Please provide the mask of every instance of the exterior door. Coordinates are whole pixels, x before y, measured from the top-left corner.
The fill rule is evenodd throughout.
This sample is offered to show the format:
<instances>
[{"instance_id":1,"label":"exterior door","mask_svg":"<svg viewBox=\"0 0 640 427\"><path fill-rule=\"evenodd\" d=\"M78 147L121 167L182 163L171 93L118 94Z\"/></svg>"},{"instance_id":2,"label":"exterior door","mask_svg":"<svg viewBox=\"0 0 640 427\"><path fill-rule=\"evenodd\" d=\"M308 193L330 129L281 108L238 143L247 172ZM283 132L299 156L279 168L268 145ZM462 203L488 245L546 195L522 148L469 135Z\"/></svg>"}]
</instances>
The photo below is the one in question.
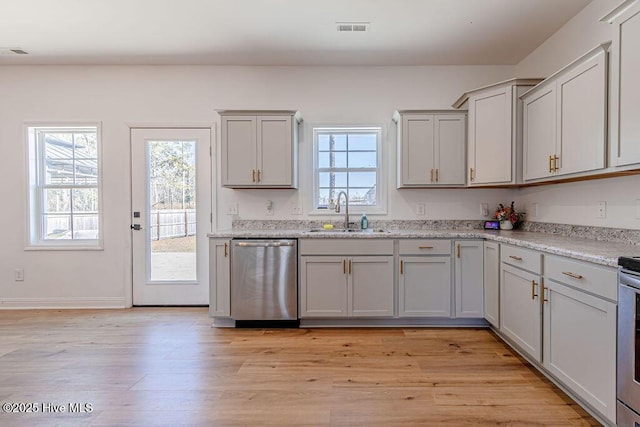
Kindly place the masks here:
<instances>
[{"instance_id":1,"label":"exterior door","mask_svg":"<svg viewBox=\"0 0 640 427\"><path fill-rule=\"evenodd\" d=\"M211 224L211 163L210 159L211 129L148 129L131 129L132 212L131 217L132 241L133 305L208 305L208 274L207 237Z\"/></svg>"}]
</instances>

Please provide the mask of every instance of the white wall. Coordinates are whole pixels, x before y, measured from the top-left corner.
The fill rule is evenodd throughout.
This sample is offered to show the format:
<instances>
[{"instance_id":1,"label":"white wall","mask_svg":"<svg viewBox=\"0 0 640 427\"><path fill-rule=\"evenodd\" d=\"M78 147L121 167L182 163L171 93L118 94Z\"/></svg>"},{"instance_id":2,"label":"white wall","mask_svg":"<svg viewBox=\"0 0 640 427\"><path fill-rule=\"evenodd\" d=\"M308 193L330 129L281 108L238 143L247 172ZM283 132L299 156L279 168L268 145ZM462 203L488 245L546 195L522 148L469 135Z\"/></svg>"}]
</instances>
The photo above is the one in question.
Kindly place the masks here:
<instances>
[{"instance_id":1,"label":"white wall","mask_svg":"<svg viewBox=\"0 0 640 427\"><path fill-rule=\"evenodd\" d=\"M640 219L637 212L636 200L640 198L640 176L629 177L545 186L519 190L516 194L517 203L526 205L529 220L535 221L622 228L640 229ZM516 66L517 77L545 77L560 69L591 49L601 43L612 40L614 27L610 24L598 22L601 18L617 6L623 0L595 0ZM597 217L596 204L601 201L607 202L607 217L603 219ZM533 203L538 203L538 216L534 215Z\"/></svg>"},{"instance_id":2,"label":"white wall","mask_svg":"<svg viewBox=\"0 0 640 427\"><path fill-rule=\"evenodd\" d=\"M302 130L300 181L300 190L232 190L216 188L218 228L227 228L232 218L224 214L229 203L239 203L241 218L288 218L291 203L303 202L305 213L309 208L309 168L304 167L309 157L309 128L314 123L360 123L383 124L388 135L383 152L388 174L388 219L412 219L415 202L427 202L427 216L422 218L480 219L479 203L509 202L513 190L395 190L395 145L391 116L395 109L446 109L463 91L512 77L516 69L510 66L448 67L322 67L98 66L94 67L34 66L26 67L0 66L0 168L2 175L0 186L4 208L0 210L2 241L0 248L0 305L123 306L131 292L129 124L212 123L218 119L213 109L300 109L305 120ZM26 169L23 123L27 121L102 121L104 251L25 251L26 227ZM266 199L274 201L275 217L262 216ZM25 268L25 282L13 282L14 268Z\"/></svg>"}]
</instances>

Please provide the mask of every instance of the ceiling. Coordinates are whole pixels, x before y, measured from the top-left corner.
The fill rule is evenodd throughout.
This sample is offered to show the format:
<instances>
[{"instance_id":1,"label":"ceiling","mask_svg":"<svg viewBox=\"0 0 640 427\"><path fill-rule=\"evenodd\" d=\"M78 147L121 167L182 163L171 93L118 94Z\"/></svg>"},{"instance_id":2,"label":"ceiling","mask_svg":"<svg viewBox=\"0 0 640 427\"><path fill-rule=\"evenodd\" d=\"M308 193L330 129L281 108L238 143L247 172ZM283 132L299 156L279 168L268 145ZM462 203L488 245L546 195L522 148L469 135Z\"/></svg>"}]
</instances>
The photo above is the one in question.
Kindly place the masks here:
<instances>
[{"instance_id":1,"label":"ceiling","mask_svg":"<svg viewBox=\"0 0 640 427\"><path fill-rule=\"evenodd\" d=\"M0 22L0 48L23 48L30 55L0 55L0 64L196 64L241 65L501 65L517 64L592 0L54 0L3 0ZM335 22L371 22L367 33L338 33Z\"/></svg>"}]
</instances>

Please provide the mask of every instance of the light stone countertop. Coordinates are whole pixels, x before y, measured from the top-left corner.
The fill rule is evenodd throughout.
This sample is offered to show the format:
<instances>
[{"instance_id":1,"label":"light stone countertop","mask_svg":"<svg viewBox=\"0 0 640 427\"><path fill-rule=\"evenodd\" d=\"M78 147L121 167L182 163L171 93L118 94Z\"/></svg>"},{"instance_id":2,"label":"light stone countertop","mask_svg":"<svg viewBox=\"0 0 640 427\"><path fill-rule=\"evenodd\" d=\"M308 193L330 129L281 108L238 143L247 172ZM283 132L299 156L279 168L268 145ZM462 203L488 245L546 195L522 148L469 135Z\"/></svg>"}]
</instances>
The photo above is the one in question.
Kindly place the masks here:
<instances>
[{"instance_id":1,"label":"light stone countertop","mask_svg":"<svg viewBox=\"0 0 640 427\"><path fill-rule=\"evenodd\" d=\"M311 232L307 230L296 229L290 230L277 230L265 229L261 230L229 230L210 233L207 237L214 238L260 238L271 239L275 238L334 239L393 239L416 238L471 239L484 239L554 254L607 266L617 267L618 256L640 256L640 245L634 245L623 243L612 243L604 241L570 237L548 233L520 231L456 230L435 229L431 230L390 230L384 233L362 232L351 233L336 231L327 231Z\"/></svg>"}]
</instances>

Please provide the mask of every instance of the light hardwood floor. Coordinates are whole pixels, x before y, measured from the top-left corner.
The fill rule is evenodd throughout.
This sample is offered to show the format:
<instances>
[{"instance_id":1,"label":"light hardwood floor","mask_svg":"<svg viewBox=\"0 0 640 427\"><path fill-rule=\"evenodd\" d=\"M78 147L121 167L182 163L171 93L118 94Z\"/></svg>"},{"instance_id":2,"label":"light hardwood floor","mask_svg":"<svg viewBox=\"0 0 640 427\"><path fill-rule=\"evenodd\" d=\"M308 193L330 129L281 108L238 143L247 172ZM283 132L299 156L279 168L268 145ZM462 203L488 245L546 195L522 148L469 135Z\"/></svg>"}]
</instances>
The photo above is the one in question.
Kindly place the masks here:
<instances>
[{"instance_id":1,"label":"light hardwood floor","mask_svg":"<svg viewBox=\"0 0 640 427\"><path fill-rule=\"evenodd\" d=\"M595 425L599 424L489 331L476 329L324 329L268 330L214 329L205 308L138 308L127 310L0 311L0 402L40 403L39 414L0 413L0 426L73 425L201 425L206 426L229 425L316 425L379 426L408 425ZM42 413L42 403L66 406L70 403L92 403L92 413Z\"/></svg>"}]
</instances>

